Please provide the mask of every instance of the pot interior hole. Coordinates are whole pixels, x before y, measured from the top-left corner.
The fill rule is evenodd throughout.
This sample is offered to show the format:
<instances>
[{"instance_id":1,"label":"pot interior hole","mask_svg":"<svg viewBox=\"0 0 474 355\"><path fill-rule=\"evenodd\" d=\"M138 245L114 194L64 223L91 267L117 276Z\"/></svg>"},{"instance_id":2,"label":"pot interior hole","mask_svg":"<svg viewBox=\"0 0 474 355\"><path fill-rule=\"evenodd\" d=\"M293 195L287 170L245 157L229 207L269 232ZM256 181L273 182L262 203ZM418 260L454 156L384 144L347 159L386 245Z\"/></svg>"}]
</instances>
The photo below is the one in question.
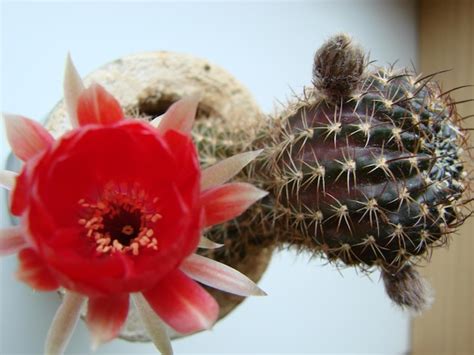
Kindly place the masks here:
<instances>
[{"instance_id":1,"label":"pot interior hole","mask_svg":"<svg viewBox=\"0 0 474 355\"><path fill-rule=\"evenodd\" d=\"M181 97L174 95L160 94L162 95L151 96L147 96L140 99L138 103L138 107L134 110L139 112L133 112L135 116L141 117L146 119L150 121L152 119L165 113L172 104L178 101ZM201 102L198 106L196 117L196 119L205 119L216 115L216 111Z\"/></svg>"}]
</instances>

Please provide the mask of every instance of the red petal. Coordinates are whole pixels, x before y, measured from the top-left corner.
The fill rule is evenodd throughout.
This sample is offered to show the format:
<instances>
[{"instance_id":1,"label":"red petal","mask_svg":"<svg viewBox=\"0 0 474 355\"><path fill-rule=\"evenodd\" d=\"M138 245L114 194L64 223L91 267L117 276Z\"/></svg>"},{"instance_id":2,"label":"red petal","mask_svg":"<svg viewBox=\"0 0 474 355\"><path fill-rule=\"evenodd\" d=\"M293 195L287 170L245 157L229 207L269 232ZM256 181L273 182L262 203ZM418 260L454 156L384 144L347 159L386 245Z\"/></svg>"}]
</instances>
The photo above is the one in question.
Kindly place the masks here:
<instances>
[{"instance_id":1,"label":"red petal","mask_svg":"<svg viewBox=\"0 0 474 355\"><path fill-rule=\"evenodd\" d=\"M11 228L0 229L0 256L6 255L13 254L26 247L27 245L25 239L23 238L22 231L20 227L9 227Z\"/></svg>"},{"instance_id":2,"label":"red petal","mask_svg":"<svg viewBox=\"0 0 474 355\"><path fill-rule=\"evenodd\" d=\"M205 227L227 221L236 217L245 211L252 204L266 195L266 192L257 188L250 184L244 183L231 183L207 190L203 192L201 201L205 211Z\"/></svg>"},{"instance_id":3,"label":"red petal","mask_svg":"<svg viewBox=\"0 0 474 355\"><path fill-rule=\"evenodd\" d=\"M84 90L78 100L77 113L79 125L94 124L102 124L106 125L115 123L123 119L124 117L121 107L117 100L100 85L98 84L94 84Z\"/></svg>"},{"instance_id":4,"label":"red petal","mask_svg":"<svg viewBox=\"0 0 474 355\"><path fill-rule=\"evenodd\" d=\"M14 153L17 157L24 161L29 159L38 153L49 147L54 141L53 137L49 134L47 130L38 123L25 117L4 114L7 138Z\"/></svg>"},{"instance_id":5,"label":"red petal","mask_svg":"<svg viewBox=\"0 0 474 355\"><path fill-rule=\"evenodd\" d=\"M56 290L59 286L59 284L50 272L45 264L34 250L29 248L20 251L18 255L20 264L16 275L18 279L26 283L35 290L42 291L49 291Z\"/></svg>"},{"instance_id":6,"label":"red petal","mask_svg":"<svg viewBox=\"0 0 474 355\"><path fill-rule=\"evenodd\" d=\"M92 334L93 342L93 347L109 341L113 339L117 336L127 317L129 306L129 294L120 294L107 297L90 297L88 303L88 308L86 320L88 327Z\"/></svg>"},{"instance_id":7,"label":"red petal","mask_svg":"<svg viewBox=\"0 0 474 355\"><path fill-rule=\"evenodd\" d=\"M165 322L177 331L181 333L190 333L205 329L209 329L215 322L218 316L219 306L213 297L199 285L180 271L176 270L163 279L152 289L143 293L144 296L153 309Z\"/></svg>"},{"instance_id":8,"label":"red petal","mask_svg":"<svg viewBox=\"0 0 474 355\"><path fill-rule=\"evenodd\" d=\"M24 163L22 170L18 176L16 177L14 186L12 190L11 207L11 212L13 215L20 216L25 210L28 206L28 200L29 196L32 191L31 177L36 168L38 164L49 152L45 152L45 154L40 154L29 160Z\"/></svg>"}]
</instances>

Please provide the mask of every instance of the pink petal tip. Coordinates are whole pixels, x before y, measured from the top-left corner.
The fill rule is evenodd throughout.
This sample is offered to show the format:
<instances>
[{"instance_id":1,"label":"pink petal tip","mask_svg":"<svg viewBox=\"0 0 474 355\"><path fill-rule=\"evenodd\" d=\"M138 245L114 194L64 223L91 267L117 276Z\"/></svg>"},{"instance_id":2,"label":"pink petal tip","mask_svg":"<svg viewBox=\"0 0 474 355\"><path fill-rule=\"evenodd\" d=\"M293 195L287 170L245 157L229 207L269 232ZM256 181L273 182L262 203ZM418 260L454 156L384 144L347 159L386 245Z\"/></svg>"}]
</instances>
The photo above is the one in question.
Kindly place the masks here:
<instances>
[{"instance_id":1,"label":"pink petal tip","mask_svg":"<svg viewBox=\"0 0 474 355\"><path fill-rule=\"evenodd\" d=\"M14 172L6 170L0 170L0 187L4 188L8 190L13 190L18 174Z\"/></svg>"},{"instance_id":2,"label":"pink petal tip","mask_svg":"<svg viewBox=\"0 0 474 355\"><path fill-rule=\"evenodd\" d=\"M238 216L254 203L268 194L268 193L248 183L232 183L223 185L204 191L202 195L202 202L205 212L205 227L216 224L225 222Z\"/></svg>"},{"instance_id":3,"label":"pink petal tip","mask_svg":"<svg viewBox=\"0 0 474 355\"><path fill-rule=\"evenodd\" d=\"M157 129L163 134L168 130L172 129L186 134L190 134L194 122L198 107L199 102L201 98L200 95L192 95L181 99L170 106L164 115L160 119Z\"/></svg>"},{"instance_id":4,"label":"pink petal tip","mask_svg":"<svg viewBox=\"0 0 474 355\"><path fill-rule=\"evenodd\" d=\"M46 149L52 144L54 140L47 130L38 123L33 120L22 116L7 114L3 114L4 119L6 126L6 130L7 138L15 155L22 160L25 161Z\"/></svg>"},{"instance_id":5,"label":"pink petal tip","mask_svg":"<svg viewBox=\"0 0 474 355\"><path fill-rule=\"evenodd\" d=\"M101 124L106 125L115 123L123 119L124 115L121 107L117 100L104 88L98 84L94 84L83 91L78 100L77 107L77 116L79 125L94 124Z\"/></svg>"},{"instance_id":6,"label":"pink petal tip","mask_svg":"<svg viewBox=\"0 0 474 355\"><path fill-rule=\"evenodd\" d=\"M77 70L74 65L69 53L66 59L63 88L64 92L64 99L67 112L71 123L73 127L78 127L79 123L77 115L78 100L85 88L81 78L79 75Z\"/></svg>"},{"instance_id":7,"label":"pink petal tip","mask_svg":"<svg viewBox=\"0 0 474 355\"><path fill-rule=\"evenodd\" d=\"M186 259L182 264L180 268L182 271L195 280L199 282L217 289L227 292L242 296L263 296L267 294L262 290L251 280L246 276L238 271L226 265L211 259L195 254L193 254Z\"/></svg>"},{"instance_id":8,"label":"pink petal tip","mask_svg":"<svg viewBox=\"0 0 474 355\"><path fill-rule=\"evenodd\" d=\"M232 156L214 165L207 168L202 172L201 185L201 189L204 190L224 183L228 181L240 172L243 168L257 157L264 150L256 150L242 153Z\"/></svg>"}]
</instances>

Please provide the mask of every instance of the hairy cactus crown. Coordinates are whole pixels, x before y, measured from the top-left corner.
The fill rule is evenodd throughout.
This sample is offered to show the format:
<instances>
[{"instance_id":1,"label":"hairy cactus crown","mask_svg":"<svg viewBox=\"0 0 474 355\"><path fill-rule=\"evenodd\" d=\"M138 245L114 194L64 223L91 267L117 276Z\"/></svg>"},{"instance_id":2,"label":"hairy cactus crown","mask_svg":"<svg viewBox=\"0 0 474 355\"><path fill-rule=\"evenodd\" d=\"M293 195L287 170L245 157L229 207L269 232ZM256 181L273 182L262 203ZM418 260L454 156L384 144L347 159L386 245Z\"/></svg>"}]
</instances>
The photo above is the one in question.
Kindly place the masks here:
<instances>
[{"instance_id":1,"label":"hairy cactus crown","mask_svg":"<svg viewBox=\"0 0 474 355\"><path fill-rule=\"evenodd\" d=\"M344 33L331 37L317 52L315 56L313 70L313 83L316 88L330 99L338 99L349 96L357 87L367 63L366 57L361 47L353 43L350 37Z\"/></svg>"}]
</instances>

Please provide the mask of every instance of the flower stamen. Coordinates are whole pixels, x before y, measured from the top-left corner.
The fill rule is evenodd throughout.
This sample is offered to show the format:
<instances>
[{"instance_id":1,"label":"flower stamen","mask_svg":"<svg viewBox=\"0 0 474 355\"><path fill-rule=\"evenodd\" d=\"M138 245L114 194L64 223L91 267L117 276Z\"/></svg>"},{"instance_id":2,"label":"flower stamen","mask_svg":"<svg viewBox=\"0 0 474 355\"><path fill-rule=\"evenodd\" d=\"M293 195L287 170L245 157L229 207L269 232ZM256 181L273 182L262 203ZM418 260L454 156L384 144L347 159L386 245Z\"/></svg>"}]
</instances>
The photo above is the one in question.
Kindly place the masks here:
<instances>
[{"instance_id":1,"label":"flower stamen","mask_svg":"<svg viewBox=\"0 0 474 355\"><path fill-rule=\"evenodd\" d=\"M108 185L99 201L94 204L81 198L78 202L85 217L79 219L78 223L85 228L86 237L94 241L96 253L107 254L116 252L125 253L130 253L135 256L144 248L158 250L158 241L154 236L157 222L163 217L156 212L158 199L154 198L151 203L145 191L134 186L125 193L122 184L118 190L115 185Z\"/></svg>"}]
</instances>

